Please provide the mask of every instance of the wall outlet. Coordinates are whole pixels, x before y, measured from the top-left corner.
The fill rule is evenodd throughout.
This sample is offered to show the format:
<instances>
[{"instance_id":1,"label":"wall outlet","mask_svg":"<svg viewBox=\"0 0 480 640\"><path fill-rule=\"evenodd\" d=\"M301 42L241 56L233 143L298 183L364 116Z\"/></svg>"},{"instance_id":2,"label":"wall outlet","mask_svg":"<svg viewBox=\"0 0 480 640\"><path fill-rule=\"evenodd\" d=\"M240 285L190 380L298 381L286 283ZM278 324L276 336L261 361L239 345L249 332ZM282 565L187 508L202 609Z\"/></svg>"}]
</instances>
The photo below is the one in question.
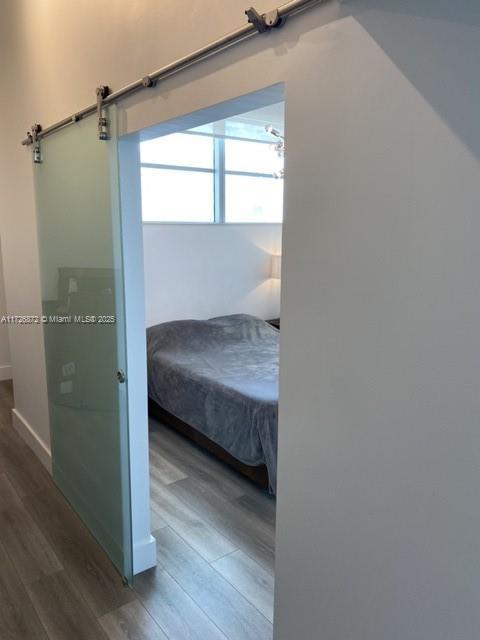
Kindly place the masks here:
<instances>
[{"instance_id":1,"label":"wall outlet","mask_svg":"<svg viewBox=\"0 0 480 640\"><path fill-rule=\"evenodd\" d=\"M71 381L64 381L60 383L60 394L69 394L73 392L73 382Z\"/></svg>"}]
</instances>

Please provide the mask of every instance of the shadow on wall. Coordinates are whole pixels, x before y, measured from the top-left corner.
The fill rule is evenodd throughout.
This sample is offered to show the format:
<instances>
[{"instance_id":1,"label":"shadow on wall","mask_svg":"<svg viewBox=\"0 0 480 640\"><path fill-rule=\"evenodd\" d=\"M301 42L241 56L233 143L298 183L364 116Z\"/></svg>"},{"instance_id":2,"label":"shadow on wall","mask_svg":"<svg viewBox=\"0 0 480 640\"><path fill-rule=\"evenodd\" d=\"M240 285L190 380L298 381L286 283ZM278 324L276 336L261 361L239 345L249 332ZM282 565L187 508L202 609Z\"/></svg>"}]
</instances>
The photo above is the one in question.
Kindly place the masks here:
<instances>
[{"instance_id":1,"label":"shadow on wall","mask_svg":"<svg viewBox=\"0 0 480 640\"><path fill-rule=\"evenodd\" d=\"M476 0L403 0L349 0L343 4L343 11L355 18L389 57L397 67L453 132L471 151L476 157L480 159L480 128L478 124L478 109L480 102L480 84L477 79L480 66L480 3Z\"/></svg>"}]
</instances>

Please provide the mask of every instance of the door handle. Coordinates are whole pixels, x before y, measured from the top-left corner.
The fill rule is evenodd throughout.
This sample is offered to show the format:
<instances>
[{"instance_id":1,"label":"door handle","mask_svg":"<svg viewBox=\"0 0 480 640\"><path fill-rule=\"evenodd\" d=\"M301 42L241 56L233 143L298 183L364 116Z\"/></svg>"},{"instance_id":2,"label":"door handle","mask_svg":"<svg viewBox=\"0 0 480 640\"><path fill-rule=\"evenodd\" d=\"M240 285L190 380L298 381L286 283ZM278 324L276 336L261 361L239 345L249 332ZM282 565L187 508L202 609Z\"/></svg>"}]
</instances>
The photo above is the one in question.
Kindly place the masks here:
<instances>
[{"instance_id":1,"label":"door handle","mask_svg":"<svg viewBox=\"0 0 480 640\"><path fill-rule=\"evenodd\" d=\"M118 382L121 384L125 383L126 379L126 375L123 369L118 369L116 374Z\"/></svg>"}]
</instances>

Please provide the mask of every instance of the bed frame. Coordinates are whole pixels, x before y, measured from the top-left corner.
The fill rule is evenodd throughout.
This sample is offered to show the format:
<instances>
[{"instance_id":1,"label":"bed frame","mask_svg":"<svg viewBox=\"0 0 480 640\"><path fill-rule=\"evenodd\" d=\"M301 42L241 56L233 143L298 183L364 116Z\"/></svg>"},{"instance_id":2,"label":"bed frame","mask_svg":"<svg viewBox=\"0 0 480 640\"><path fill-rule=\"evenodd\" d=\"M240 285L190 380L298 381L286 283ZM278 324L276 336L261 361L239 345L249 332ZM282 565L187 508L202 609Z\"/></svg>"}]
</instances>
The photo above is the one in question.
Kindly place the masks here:
<instances>
[{"instance_id":1,"label":"bed frame","mask_svg":"<svg viewBox=\"0 0 480 640\"><path fill-rule=\"evenodd\" d=\"M247 465L239 461L219 445L191 426L181 420L161 407L153 400L149 397L148 406L149 415L191 440L200 447L206 450L220 460L253 482L259 487L264 490L268 490L269 485L267 467L263 465L255 467Z\"/></svg>"}]
</instances>

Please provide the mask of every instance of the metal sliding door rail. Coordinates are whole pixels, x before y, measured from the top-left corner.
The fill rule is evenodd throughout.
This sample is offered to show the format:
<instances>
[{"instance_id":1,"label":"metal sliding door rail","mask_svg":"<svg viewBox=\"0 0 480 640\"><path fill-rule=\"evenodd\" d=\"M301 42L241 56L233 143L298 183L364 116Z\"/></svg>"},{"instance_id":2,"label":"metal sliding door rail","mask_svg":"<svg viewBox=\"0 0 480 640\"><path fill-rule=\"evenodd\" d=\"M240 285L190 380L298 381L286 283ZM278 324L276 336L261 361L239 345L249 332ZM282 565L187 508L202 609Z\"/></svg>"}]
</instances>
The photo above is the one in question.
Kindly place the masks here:
<instances>
[{"instance_id":1,"label":"metal sliding door rail","mask_svg":"<svg viewBox=\"0 0 480 640\"><path fill-rule=\"evenodd\" d=\"M265 33L282 26L288 18L317 5L324 3L328 0L291 0L278 8L261 15L253 7L247 10L248 23L201 48L164 66L143 78L137 80L116 91L110 93L108 87L98 87L97 92L97 102L44 129L36 123L21 143L26 146L35 145L38 151L38 161L41 161L38 143L43 138L84 118L97 112L99 119L99 139L107 139L106 123L102 117L102 108L120 100L140 90L155 86L157 82L173 75L195 64L221 52L260 33Z\"/></svg>"}]
</instances>

